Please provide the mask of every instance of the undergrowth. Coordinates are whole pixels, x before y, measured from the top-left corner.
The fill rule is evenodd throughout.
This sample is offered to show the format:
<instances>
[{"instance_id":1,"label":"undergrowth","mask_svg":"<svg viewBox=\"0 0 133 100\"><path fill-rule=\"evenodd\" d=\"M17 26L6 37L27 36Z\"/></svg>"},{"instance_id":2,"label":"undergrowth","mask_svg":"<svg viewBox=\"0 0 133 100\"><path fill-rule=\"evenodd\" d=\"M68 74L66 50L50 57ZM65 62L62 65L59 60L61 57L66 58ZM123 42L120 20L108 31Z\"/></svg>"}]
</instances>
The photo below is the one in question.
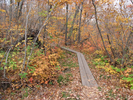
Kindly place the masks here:
<instances>
[{"instance_id":1,"label":"undergrowth","mask_svg":"<svg viewBox=\"0 0 133 100\"><path fill-rule=\"evenodd\" d=\"M29 63L27 67L26 66L27 62L23 70L23 61L24 53L23 49L20 53L19 48L16 48L16 51L11 51L8 58L8 63L5 63L5 59L3 59L2 64L1 68L0 66L0 71L2 72L0 76L0 80L1 91L6 90L6 92L0 92L3 95L11 94L13 95L18 92L18 90L29 87L29 88L33 90L35 89L37 85L50 85L57 84L56 81L61 71L61 68L59 63L57 59L58 59L61 57L62 51L60 48L56 48L52 54L51 55L49 50L46 57L40 48L39 50L37 47L36 47L32 55ZM30 55L30 46L28 46L27 49L27 58L25 59L28 59L28 55ZM3 78L3 72L5 66L6 74L7 79ZM1 51L0 54L0 61L4 56L4 51ZM6 86L2 83L8 83L8 86ZM27 92L24 95L25 98L28 94L26 94ZM11 91L7 91L10 89L11 89ZM24 91L28 91L27 89ZM12 92L13 91L15 92Z\"/></svg>"},{"instance_id":2,"label":"undergrowth","mask_svg":"<svg viewBox=\"0 0 133 100\"><path fill-rule=\"evenodd\" d=\"M119 65L115 66L114 65L109 63L107 56L98 55L96 58L94 58L93 62L92 60L93 64L97 67L95 68L102 69L107 72L111 74L116 75L119 79L120 77L120 82L124 88L125 87L128 88L133 89L133 66L127 66L124 68ZM117 59L117 61L118 63L120 59Z\"/></svg>"}]
</instances>

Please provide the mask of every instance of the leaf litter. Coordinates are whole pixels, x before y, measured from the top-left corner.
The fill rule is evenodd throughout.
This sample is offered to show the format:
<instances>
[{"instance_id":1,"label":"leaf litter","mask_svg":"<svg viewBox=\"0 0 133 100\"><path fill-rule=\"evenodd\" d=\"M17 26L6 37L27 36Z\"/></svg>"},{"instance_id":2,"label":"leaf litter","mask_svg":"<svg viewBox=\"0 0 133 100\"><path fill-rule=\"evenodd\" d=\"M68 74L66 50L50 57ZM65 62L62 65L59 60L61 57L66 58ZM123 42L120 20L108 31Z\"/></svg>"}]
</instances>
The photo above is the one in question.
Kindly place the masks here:
<instances>
[{"instance_id":1,"label":"leaf litter","mask_svg":"<svg viewBox=\"0 0 133 100\"><path fill-rule=\"evenodd\" d=\"M69 81L65 83L68 83L59 85L57 81L56 83L58 84L49 85L51 84L40 85L36 84L36 88L34 89L27 87L27 89L17 91L17 93L16 93L12 91L9 96L9 94L6 97L7 100L15 99L20 100L22 99L27 100L115 100L113 99L122 100L132 100L133 98L133 92L130 90L125 88L121 88L120 84L118 83L118 79L114 78L116 77L112 75L112 76L107 73L106 73L101 70L96 69L94 65L93 67L87 56L86 56L88 63L91 64L91 67L90 68L95 78L98 83L99 87L91 87L83 86L81 82L80 72L79 70L78 61L76 55L77 54L70 53L66 53L64 58L59 61L62 67L68 68L71 67L69 71L64 73L64 72L61 73L64 78L66 74L72 74L72 77L69 77ZM112 78L105 78L105 76L109 76ZM74 67L69 66L72 64L70 64L71 62ZM63 62L68 65L62 66L65 64ZM9 90L7 90L4 92L8 91L9 92ZM30 82L32 79L31 77ZM102 75L103 77L100 76ZM62 70L64 70L63 68Z\"/></svg>"}]
</instances>

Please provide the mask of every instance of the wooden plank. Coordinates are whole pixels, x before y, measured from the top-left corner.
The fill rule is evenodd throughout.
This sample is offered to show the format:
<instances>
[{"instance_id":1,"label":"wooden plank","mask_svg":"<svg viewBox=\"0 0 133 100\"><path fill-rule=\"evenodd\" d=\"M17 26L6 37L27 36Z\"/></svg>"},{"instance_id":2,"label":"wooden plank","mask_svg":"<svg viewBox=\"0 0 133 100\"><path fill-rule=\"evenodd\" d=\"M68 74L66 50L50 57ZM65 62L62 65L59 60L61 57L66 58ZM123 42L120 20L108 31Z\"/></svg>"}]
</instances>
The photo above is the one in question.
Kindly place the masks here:
<instances>
[{"instance_id":1,"label":"wooden plank","mask_svg":"<svg viewBox=\"0 0 133 100\"><path fill-rule=\"evenodd\" d=\"M95 79L92 74L88 65L83 54L81 53L80 53L82 61L83 62L86 75L86 76L88 80L87 80L90 84L90 86L94 86L98 87L98 85Z\"/></svg>"},{"instance_id":2,"label":"wooden plank","mask_svg":"<svg viewBox=\"0 0 133 100\"><path fill-rule=\"evenodd\" d=\"M61 49L63 49L77 54L79 66L81 78L82 84L89 87L95 87L93 86L98 87L98 85L90 70L88 65L83 54L79 52L69 49L70 48L61 47Z\"/></svg>"},{"instance_id":3,"label":"wooden plank","mask_svg":"<svg viewBox=\"0 0 133 100\"><path fill-rule=\"evenodd\" d=\"M78 53L78 52L70 49L68 48L62 47L60 48L74 53Z\"/></svg>"},{"instance_id":4,"label":"wooden plank","mask_svg":"<svg viewBox=\"0 0 133 100\"><path fill-rule=\"evenodd\" d=\"M91 72L87 63L83 54L81 54L82 61L83 61L86 73L86 74L88 78L89 83L90 81L91 86L98 86L97 83L94 78Z\"/></svg>"},{"instance_id":5,"label":"wooden plank","mask_svg":"<svg viewBox=\"0 0 133 100\"><path fill-rule=\"evenodd\" d=\"M87 80L88 80L86 75L85 71L82 60L81 59L79 51L78 54L77 52L79 66L81 78L82 84L86 86L90 86Z\"/></svg>"}]
</instances>

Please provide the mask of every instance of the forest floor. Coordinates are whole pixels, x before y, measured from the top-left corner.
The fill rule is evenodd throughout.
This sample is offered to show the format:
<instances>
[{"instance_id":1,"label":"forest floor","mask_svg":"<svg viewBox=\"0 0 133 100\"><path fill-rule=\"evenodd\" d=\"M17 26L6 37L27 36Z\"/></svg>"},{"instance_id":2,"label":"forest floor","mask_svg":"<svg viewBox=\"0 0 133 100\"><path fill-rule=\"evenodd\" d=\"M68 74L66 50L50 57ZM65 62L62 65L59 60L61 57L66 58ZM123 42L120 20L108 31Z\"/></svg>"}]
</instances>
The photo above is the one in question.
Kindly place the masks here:
<instances>
[{"instance_id":1,"label":"forest floor","mask_svg":"<svg viewBox=\"0 0 133 100\"><path fill-rule=\"evenodd\" d=\"M9 100L22 100L20 99L29 100L133 100L133 91L130 90L126 88L122 87L117 76L113 75L110 74L101 69L97 69L93 64L91 60L93 58L89 55L83 55L85 56L91 71L95 78L99 86L100 87L91 87L83 86L81 83L80 73L78 64L78 60L76 54L69 52L65 51L64 50L63 55L59 60L60 64L62 68L62 72L59 76L57 80L59 84L49 85L51 84L42 85L44 86L38 85L38 89L37 87L36 90L33 90L27 87L27 88L19 90L18 93L14 93L12 92L6 96L6 99ZM6 90L5 93L6 95Z\"/></svg>"}]
</instances>

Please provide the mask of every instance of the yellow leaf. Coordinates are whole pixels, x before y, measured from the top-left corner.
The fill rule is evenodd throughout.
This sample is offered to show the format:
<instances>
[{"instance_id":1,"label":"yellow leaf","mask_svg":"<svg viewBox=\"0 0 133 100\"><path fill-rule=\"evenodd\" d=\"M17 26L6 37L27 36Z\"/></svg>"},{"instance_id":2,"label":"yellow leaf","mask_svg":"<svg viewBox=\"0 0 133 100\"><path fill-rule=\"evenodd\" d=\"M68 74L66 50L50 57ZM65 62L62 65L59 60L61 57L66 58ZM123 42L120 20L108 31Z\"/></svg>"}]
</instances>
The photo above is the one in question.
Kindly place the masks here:
<instances>
[{"instance_id":1,"label":"yellow leaf","mask_svg":"<svg viewBox=\"0 0 133 100\"><path fill-rule=\"evenodd\" d=\"M1 9L0 8L0 12L7 12L5 10Z\"/></svg>"},{"instance_id":2,"label":"yellow leaf","mask_svg":"<svg viewBox=\"0 0 133 100\"><path fill-rule=\"evenodd\" d=\"M16 2L20 2L22 0L15 0Z\"/></svg>"}]
</instances>

